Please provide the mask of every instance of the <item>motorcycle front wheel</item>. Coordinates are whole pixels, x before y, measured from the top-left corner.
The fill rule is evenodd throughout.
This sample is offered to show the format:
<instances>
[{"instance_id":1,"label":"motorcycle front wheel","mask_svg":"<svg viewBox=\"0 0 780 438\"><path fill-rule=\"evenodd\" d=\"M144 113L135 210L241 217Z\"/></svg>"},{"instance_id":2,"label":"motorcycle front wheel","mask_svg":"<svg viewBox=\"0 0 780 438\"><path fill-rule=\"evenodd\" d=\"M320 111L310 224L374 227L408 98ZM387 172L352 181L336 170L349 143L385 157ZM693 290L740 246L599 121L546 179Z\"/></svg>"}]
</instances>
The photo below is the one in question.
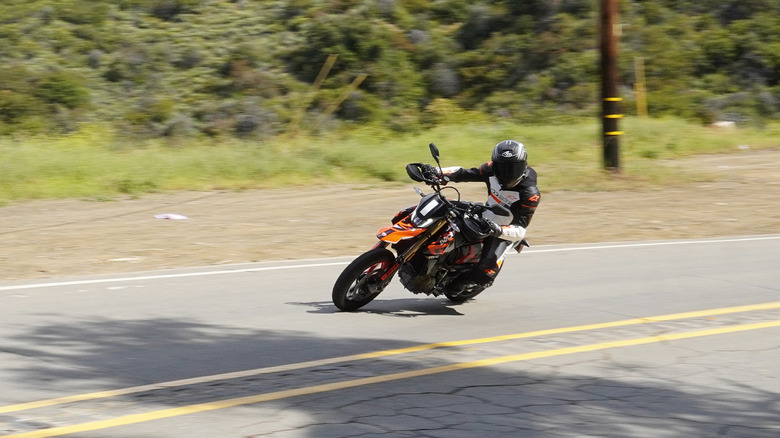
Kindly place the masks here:
<instances>
[{"instance_id":1,"label":"motorcycle front wheel","mask_svg":"<svg viewBox=\"0 0 780 438\"><path fill-rule=\"evenodd\" d=\"M335 283L332 294L332 299L335 306L344 311L354 311L367 304L382 292L390 281L392 276L382 280L382 276L391 268L395 261L394 253L384 248L375 248L361 255L348 265L341 274Z\"/></svg>"}]
</instances>

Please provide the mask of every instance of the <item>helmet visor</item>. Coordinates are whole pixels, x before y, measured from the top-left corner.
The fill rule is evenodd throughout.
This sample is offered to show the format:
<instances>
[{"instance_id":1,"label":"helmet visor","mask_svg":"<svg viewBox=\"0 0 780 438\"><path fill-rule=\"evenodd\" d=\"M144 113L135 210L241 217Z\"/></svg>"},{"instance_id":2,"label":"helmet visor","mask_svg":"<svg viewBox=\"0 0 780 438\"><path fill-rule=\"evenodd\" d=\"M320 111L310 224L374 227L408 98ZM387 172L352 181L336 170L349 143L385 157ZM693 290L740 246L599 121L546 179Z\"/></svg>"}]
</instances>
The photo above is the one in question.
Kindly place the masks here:
<instances>
[{"instance_id":1,"label":"helmet visor","mask_svg":"<svg viewBox=\"0 0 780 438\"><path fill-rule=\"evenodd\" d=\"M503 184L514 182L518 182L523 176L527 167L527 163L523 161L518 162L498 162L494 163L494 173L497 179Z\"/></svg>"}]
</instances>

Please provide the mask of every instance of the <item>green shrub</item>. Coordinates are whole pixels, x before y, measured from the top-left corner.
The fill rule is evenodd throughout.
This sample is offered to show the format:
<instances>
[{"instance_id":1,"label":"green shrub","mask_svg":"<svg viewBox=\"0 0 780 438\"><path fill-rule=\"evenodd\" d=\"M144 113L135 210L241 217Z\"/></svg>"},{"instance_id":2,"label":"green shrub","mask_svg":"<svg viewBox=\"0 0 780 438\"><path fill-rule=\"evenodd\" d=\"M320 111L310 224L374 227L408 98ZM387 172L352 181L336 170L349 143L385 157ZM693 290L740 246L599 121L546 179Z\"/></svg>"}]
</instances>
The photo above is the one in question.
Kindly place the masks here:
<instances>
[{"instance_id":1,"label":"green shrub","mask_svg":"<svg viewBox=\"0 0 780 438\"><path fill-rule=\"evenodd\" d=\"M39 98L48 103L62 105L70 109L78 108L84 106L89 102L90 98L88 89L84 86L81 80L74 75L66 72L57 72L46 75L39 80L37 86L35 93Z\"/></svg>"},{"instance_id":2,"label":"green shrub","mask_svg":"<svg viewBox=\"0 0 780 438\"><path fill-rule=\"evenodd\" d=\"M160 19L168 21L177 19L179 15L194 12L201 6L201 0L118 0L116 3L123 9L131 9L142 10Z\"/></svg>"},{"instance_id":3,"label":"green shrub","mask_svg":"<svg viewBox=\"0 0 780 438\"><path fill-rule=\"evenodd\" d=\"M81 25L100 26L108 19L109 3L96 2L91 0L70 0L64 3L56 5L54 9L54 14L60 19L74 24Z\"/></svg>"},{"instance_id":4,"label":"green shrub","mask_svg":"<svg viewBox=\"0 0 780 438\"><path fill-rule=\"evenodd\" d=\"M3 130L6 133L13 130L13 125L19 123L29 117L44 114L44 109L40 102L34 98L28 95L21 94L6 90L0 90L0 122L7 125Z\"/></svg>"}]
</instances>

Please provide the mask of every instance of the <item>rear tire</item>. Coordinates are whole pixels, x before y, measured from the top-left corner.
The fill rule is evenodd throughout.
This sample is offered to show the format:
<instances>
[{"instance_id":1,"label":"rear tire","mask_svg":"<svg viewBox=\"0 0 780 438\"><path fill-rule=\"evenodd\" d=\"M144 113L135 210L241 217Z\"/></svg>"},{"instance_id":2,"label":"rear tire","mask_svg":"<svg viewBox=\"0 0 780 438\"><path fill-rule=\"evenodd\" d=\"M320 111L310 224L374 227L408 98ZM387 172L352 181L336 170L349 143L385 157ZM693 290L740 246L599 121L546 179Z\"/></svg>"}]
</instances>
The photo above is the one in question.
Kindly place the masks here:
<instances>
[{"instance_id":1,"label":"rear tire","mask_svg":"<svg viewBox=\"0 0 780 438\"><path fill-rule=\"evenodd\" d=\"M384 248L375 248L361 255L348 265L341 274L335 283L332 294L332 299L335 306L344 311L354 311L367 304L382 292L390 281L392 276L384 280L380 279L392 266L395 262L395 257L392 252Z\"/></svg>"}]
</instances>

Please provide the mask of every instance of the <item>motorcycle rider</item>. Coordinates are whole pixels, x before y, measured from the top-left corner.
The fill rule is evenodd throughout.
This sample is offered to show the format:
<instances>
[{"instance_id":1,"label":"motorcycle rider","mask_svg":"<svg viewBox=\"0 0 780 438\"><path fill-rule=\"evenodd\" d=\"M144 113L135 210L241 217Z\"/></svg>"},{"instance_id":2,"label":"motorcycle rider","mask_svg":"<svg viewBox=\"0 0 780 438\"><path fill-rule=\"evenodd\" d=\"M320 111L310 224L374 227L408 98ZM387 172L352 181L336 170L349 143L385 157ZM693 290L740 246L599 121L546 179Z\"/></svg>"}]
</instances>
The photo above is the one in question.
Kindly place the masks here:
<instances>
[{"instance_id":1,"label":"motorcycle rider","mask_svg":"<svg viewBox=\"0 0 780 438\"><path fill-rule=\"evenodd\" d=\"M474 168L451 167L442 169L444 181L461 182L485 182L488 192L487 209L482 215L489 223L493 232L484 241L480 260L475 268L454 280L450 287L454 291L463 292L477 286L490 285L497 275L500 268L499 260L512 242L522 240L525 236L527 228L540 201L540 192L537 186L537 173L527 165L527 153L523 144L513 140L504 140L494 147L491 161Z\"/></svg>"}]
</instances>

